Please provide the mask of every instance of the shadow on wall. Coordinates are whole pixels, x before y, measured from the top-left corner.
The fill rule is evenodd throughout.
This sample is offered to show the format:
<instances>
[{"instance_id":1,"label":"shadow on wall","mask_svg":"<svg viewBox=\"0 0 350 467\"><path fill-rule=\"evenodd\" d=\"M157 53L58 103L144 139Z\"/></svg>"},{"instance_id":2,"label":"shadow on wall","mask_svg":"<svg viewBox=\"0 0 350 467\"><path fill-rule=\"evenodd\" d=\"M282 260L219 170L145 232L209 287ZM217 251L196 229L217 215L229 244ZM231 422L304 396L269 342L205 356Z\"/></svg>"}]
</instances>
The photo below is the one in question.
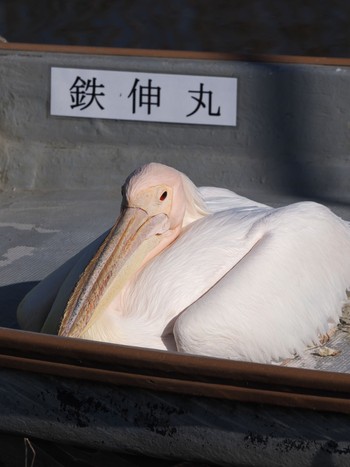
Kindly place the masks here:
<instances>
[{"instance_id":1,"label":"shadow on wall","mask_svg":"<svg viewBox=\"0 0 350 467\"><path fill-rule=\"evenodd\" d=\"M263 161L267 183L276 188L276 192L301 198L336 204L350 204L347 175L350 159L346 153L349 143L346 117L347 113L345 95L349 80L342 80L328 70L314 70L313 66L280 65L264 63L259 63L261 74L266 76L264 80L259 81L254 92L259 102L261 115L264 115L262 128L254 134L255 139L254 143Z\"/></svg>"}]
</instances>

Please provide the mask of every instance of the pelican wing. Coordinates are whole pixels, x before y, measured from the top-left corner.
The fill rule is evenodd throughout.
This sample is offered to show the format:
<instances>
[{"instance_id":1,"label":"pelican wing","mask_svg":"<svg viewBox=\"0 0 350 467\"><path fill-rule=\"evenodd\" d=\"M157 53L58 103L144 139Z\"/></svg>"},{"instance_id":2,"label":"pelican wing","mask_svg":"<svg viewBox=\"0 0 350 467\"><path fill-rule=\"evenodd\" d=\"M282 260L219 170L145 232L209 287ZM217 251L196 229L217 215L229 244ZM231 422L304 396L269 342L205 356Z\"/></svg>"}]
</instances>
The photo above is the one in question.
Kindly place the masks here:
<instances>
[{"instance_id":1,"label":"pelican wing","mask_svg":"<svg viewBox=\"0 0 350 467\"><path fill-rule=\"evenodd\" d=\"M285 358L305 348L320 333L325 332L330 321L336 322L341 311L341 305L346 296L346 290L350 282L350 237L347 224L324 207L313 203L300 203L271 211L255 222L247 236L255 240L251 249L212 287L180 315L174 327L174 334L178 350L190 353L250 361L263 362Z\"/></svg>"}]
</instances>

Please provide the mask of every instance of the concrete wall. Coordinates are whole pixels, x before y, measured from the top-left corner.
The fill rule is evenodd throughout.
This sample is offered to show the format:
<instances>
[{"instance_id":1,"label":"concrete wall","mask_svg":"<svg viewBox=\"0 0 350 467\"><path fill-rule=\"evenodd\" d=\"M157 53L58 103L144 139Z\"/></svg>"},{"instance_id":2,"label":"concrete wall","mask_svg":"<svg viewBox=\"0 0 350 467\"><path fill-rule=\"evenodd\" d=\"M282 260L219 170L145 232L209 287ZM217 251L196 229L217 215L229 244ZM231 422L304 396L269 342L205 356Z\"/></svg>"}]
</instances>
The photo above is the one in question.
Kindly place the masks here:
<instances>
[{"instance_id":1,"label":"concrete wall","mask_svg":"<svg viewBox=\"0 0 350 467\"><path fill-rule=\"evenodd\" d=\"M185 172L199 185L225 186L244 193L253 191L345 202L350 201L350 192L348 180L350 164L350 67L195 59L165 58L44 52L36 51L24 52L1 48L0 53L0 189L5 190L52 190L116 188L134 168L149 161L159 161L173 166ZM238 77L238 123L236 127L222 127L57 117L49 116L50 66L74 67L149 72Z\"/></svg>"}]
</instances>

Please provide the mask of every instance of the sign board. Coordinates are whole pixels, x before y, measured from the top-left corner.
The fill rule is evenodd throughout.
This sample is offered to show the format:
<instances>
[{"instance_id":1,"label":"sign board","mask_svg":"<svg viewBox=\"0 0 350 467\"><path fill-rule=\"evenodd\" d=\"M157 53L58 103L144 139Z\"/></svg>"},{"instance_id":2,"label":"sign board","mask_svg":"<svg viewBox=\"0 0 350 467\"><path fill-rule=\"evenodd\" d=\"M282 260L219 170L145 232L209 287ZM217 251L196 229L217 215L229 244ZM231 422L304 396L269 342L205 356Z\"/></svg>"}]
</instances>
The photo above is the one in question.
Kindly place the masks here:
<instances>
[{"instance_id":1,"label":"sign board","mask_svg":"<svg viewBox=\"0 0 350 467\"><path fill-rule=\"evenodd\" d=\"M113 119L179 123L236 126L237 99L237 78L133 72L52 67L51 72L51 115L63 116Z\"/></svg>"}]
</instances>

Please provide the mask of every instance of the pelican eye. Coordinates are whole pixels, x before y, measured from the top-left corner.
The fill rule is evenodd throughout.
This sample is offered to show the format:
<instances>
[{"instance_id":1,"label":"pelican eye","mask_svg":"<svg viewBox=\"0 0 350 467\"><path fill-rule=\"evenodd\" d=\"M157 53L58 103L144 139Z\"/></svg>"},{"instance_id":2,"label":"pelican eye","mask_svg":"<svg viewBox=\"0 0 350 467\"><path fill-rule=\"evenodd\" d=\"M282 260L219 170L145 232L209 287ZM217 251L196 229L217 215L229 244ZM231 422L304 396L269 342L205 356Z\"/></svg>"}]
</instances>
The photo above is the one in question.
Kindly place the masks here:
<instances>
[{"instance_id":1,"label":"pelican eye","mask_svg":"<svg viewBox=\"0 0 350 467\"><path fill-rule=\"evenodd\" d=\"M167 191L164 191L160 197L159 199L160 201L164 201L167 197L168 194Z\"/></svg>"}]
</instances>

